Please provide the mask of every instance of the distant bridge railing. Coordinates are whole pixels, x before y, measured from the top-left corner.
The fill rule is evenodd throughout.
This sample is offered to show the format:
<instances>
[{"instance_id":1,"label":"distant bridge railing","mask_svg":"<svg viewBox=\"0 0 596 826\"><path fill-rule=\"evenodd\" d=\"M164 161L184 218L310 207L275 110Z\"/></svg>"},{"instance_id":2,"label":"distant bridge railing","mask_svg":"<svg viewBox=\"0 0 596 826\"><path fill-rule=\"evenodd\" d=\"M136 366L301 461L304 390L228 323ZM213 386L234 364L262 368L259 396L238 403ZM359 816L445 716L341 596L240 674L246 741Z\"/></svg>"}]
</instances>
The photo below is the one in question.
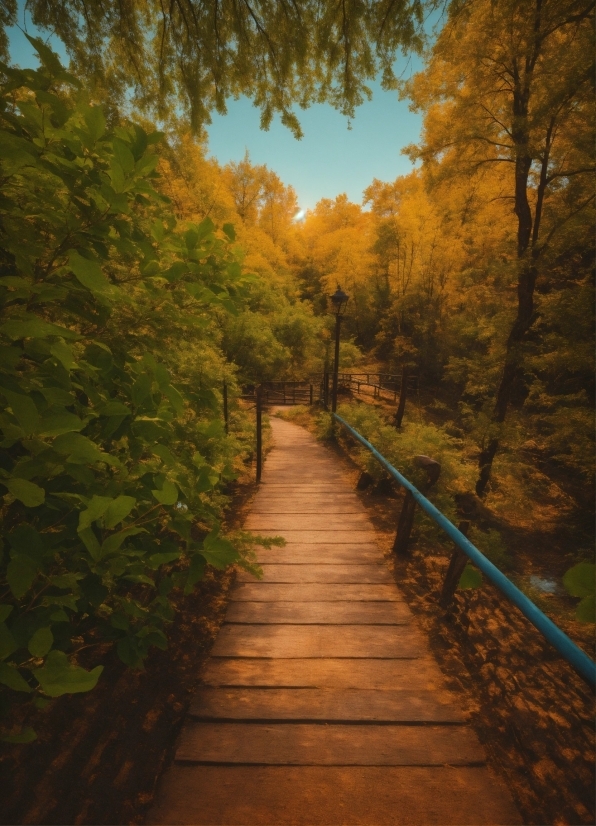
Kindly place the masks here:
<instances>
[{"instance_id":1,"label":"distant bridge railing","mask_svg":"<svg viewBox=\"0 0 596 826\"><path fill-rule=\"evenodd\" d=\"M390 475L407 491L400 517L394 550L399 553L405 552L416 504L420 506L455 543L456 550L451 559L441 596L441 604L445 604L455 590L465 563L469 559L526 617L587 682L596 687L596 664L588 656L485 556L468 540L461 528L467 529L468 523L462 523L458 529L407 479L397 470L359 433L337 414L333 414L334 419L341 424L352 437L369 450ZM429 488L437 480L440 472L440 465L428 457L415 457L429 475Z\"/></svg>"},{"instance_id":2,"label":"distant bridge railing","mask_svg":"<svg viewBox=\"0 0 596 826\"><path fill-rule=\"evenodd\" d=\"M289 405L323 403L329 398L330 373L312 374L308 379L293 381L270 381L261 383L262 399L264 405ZM361 372L357 373L339 372L338 376L339 392L348 391L378 399L384 399L396 402L401 391L403 376L385 373ZM406 375L407 391L418 389L418 377L414 375ZM249 386L244 392L246 397L256 398L256 386Z\"/></svg>"},{"instance_id":3,"label":"distant bridge railing","mask_svg":"<svg viewBox=\"0 0 596 826\"><path fill-rule=\"evenodd\" d=\"M352 373L342 372L337 375L340 386L358 394L371 396L377 399L388 398L395 403L402 387L402 375L379 373ZM406 375L407 390L418 390L418 375Z\"/></svg>"}]
</instances>

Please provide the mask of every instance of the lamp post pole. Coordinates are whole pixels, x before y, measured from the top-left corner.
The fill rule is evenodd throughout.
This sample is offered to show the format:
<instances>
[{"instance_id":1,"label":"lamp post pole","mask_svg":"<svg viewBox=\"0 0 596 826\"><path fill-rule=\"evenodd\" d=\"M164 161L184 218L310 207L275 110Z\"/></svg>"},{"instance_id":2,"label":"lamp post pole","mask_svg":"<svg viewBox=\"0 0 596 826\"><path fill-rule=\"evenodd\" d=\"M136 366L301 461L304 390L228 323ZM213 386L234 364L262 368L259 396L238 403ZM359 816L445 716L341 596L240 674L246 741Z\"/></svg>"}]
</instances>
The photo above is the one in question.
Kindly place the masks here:
<instances>
[{"instance_id":1,"label":"lamp post pole","mask_svg":"<svg viewBox=\"0 0 596 826\"><path fill-rule=\"evenodd\" d=\"M339 284L336 291L330 298L336 318L335 335L335 353L333 371L332 400L332 412L335 413L337 406L338 380L339 364L339 354L340 334L341 320L346 304L348 300L348 296L342 291Z\"/></svg>"},{"instance_id":2,"label":"lamp post pole","mask_svg":"<svg viewBox=\"0 0 596 826\"><path fill-rule=\"evenodd\" d=\"M341 316L338 312L336 316L335 337L335 344L334 365L332 391L332 412L335 413L337 408L338 376L339 364L339 350L340 338Z\"/></svg>"}]
</instances>

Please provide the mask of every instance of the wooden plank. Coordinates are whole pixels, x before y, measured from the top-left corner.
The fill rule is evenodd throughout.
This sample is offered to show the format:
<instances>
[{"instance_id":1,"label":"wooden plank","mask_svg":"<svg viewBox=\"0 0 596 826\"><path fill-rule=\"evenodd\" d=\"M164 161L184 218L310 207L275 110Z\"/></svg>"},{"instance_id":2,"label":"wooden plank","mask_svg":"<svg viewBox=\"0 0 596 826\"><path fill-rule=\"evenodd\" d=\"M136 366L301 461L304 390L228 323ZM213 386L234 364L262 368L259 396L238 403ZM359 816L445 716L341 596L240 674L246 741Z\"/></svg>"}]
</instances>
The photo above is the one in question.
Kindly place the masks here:
<instances>
[{"instance_id":1,"label":"wooden plank","mask_svg":"<svg viewBox=\"0 0 596 826\"><path fill-rule=\"evenodd\" d=\"M332 544L357 543L366 543L372 545L376 543L376 537L372 529L362 530L310 530L306 527L302 530L271 530L267 529L259 530L260 535L267 537L283 536L287 543L292 542L299 542L303 544Z\"/></svg>"},{"instance_id":2,"label":"wooden plank","mask_svg":"<svg viewBox=\"0 0 596 826\"><path fill-rule=\"evenodd\" d=\"M231 602L226 615L226 622L233 623L288 624L286 623L339 625L348 624L379 625L402 625L412 622L412 614L407 605L401 602L311 602L307 603L295 602Z\"/></svg>"},{"instance_id":3,"label":"wooden plank","mask_svg":"<svg viewBox=\"0 0 596 826\"><path fill-rule=\"evenodd\" d=\"M394 585L342 585L313 583L309 585L294 584L279 582L240 582L233 590L229 596L232 601L267 602L344 602L352 600L359 602L404 602L403 597Z\"/></svg>"},{"instance_id":4,"label":"wooden plank","mask_svg":"<svg viewBox=\"0 0 596 826\"><path fill-rule=\"evenodd\" d=\"M280 513L329 513L333 514L340 513L352 513L366 515L366 510L354 494L335 495L331 497L326 496L323 504L320 498L311 495L297 494L290 499L283 495L271 495L263 496L259 494L251 504L251 514Z\"/></svg>"},{"instance_id":5,"label":"wooden plank","mask_svg":"<svg viewBox=\"0 0 596 826\"><path fill-rule=\"evenodd\" d=\"M261 602L292 601L301 602L342 601L403 601L403 597L394 585L319 584L251 583L239 583L231 592L231 601L256 601Z\"/></svg>"},{"instance_id":6,"label":"wooden plank","mask_svg":"<svg viewBox=\"0 0 596 826\"><path fill-rule=\"evenodd\" d=\"M335 564L348 563L355 564L367 562L383 561L386 559L379 549L368 544L347 546L329 545L302 545L298 543L288 543L281 548L275 547L270 548L256 547L255 550L258 562L262 564Z\"/></svg>"},{"instance_id":7,"label":"wooden plank","mask_svg":"<svg viewBox=\"0 0 596 826\"><path fill-rule=\"evenodd\" d=\"M372 531L370 522L365 515L355 513L337 515L325 513L315 513L309 514L306 519L301 513L271 514L260 514L252 513L246 520L244 526L246 530L257 531L302 531L306 529L313 531Z\"/></svg>"},{"instance_id":8,"label":"wooden plank","mask_svg":"<svg viewBox=\"0 0 596 826\"><path fill-rule=\"evenodd\" d=\"M424 638L415 626L371 626L353 625L337 626L315 625L250 625L228 624L221 627L212 650L213 656L219 657L334 658L408 658L419 657L426 653Z\"/></svg>"},{"instance_id":9,"label":"wooden plank","mask_svg":"<svg viewBox=\"0 0 596 826\"><path fill-rule=\"evenodd\" d=\"M473 732L464 726L440 726L311 724L211 723L189 723L183 727L175 757L177 761L225 764L268 765L358 765L389 766L412 765L466 765L484 763L485 755Z\"/></svg>"},{"instance_id":10,"label":"wooden plank","mask_svg":"<svg viewBox=\"0 0 596 826\"><path fill-rule=\"evenodd\" d=\"M219 824L234 826L328 826L333 823L348 826L474 826L517 825L523 822L501 780L485 767L344 767L198 766L190 764L174 764L166 773L159 785L156 802L146 822L155 826L212 826Z\"/></svg>"},{"instance_id":11,"label":"wooden plank","mask_svg":"<svg viewBox=\"0 0 596 826\"><path fill-rule=\"evenodd\" d=\"M346 688L389 689L404 688L432 690L444 686L444 678L434 660L429 655L415 659L346 659L333 658L323 659L223 658L211 657L206 663L201 676L203 684L213 686Z\"/></svg>"},{"instance_id":12,"label":"wooden plank","mask_svg":"<svg viewBox=\"0 0 596 826\"><path fill-rule=\"evenodd\" d=\"M315 564L298 566L289 564L262 564L263 582L268 583L322 583L371 584L389 584L394 582L392 575L383 564L347 564L339 565L327 564L323 565ZM255 576L245 571L239 570L237 574L237 582L255 582Z\"/></svg>"},{"instance_id":13,"label":"wooden plank","mask_svg":"<svg viewBox=\"0 0 596 826\"><path fill-rule=\"evenodd\" d=\"M452 694L445 691L329 689L218 688L202 687L195 694L189 712L194 718L205 720L222 720L293 721L304 722L315 721L338 722L347 721L370 722L464 723L464 717Z\"/></svg>"}]
</instances>

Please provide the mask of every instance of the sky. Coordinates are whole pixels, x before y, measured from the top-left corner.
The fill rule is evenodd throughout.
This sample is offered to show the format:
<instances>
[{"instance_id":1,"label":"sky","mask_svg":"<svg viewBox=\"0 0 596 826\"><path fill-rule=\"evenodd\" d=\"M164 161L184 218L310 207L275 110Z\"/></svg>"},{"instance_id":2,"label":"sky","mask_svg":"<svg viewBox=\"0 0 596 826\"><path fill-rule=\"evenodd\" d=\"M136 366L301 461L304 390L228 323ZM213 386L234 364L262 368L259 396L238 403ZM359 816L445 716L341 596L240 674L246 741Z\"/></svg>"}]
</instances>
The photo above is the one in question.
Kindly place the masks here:
<instances>
[{"instance_id":1,"label":"sky","mask_svg":"<svg viewBox=\"0 0 596 826\"><path fill-rule=\"evenodd\" d=\"M295 188L301 210L313 209L319 200L345 193L352 202L361 203L364 189L376 178L387 182L412 171L412 162L400 152L406 145L419 141L422 119L419 114L410 111L407 100L400 101L396 91L387 92L381 89L380 83L370 83L373 99L359 106L348 130L348 120L327 104L317 104L304 111L297 110L304 136L299 142L276 117L267 132L260 129L260 113L247 98L227 101L228 114L223 117L213 112L211 125L207 127L209 139L208 152L222 164L241 160L247 149L253 164L265 164L277 174L285 184ZM33 49L19 28L8 29L11 60L23 68L37 66L37 59ZM421 59L414 55L410 58L400 57L396 63L396 72L406 79L422 67ZM67 64L68 60L61 42L52 36L48 42ZM28 20L27 29L31 35L38 34Z\"/></svg>"}]
</instances>

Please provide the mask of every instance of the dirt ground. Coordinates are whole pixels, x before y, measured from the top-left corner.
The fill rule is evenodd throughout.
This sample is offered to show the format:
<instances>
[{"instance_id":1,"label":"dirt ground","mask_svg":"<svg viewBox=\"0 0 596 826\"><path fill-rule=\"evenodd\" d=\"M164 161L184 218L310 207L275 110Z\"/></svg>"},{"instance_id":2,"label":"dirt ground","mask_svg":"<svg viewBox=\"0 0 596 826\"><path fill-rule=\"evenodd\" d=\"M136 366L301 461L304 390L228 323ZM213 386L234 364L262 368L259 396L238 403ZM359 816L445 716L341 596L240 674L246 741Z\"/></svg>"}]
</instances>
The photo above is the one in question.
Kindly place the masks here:
<instances>
[{"instance_id":1,"label":"dirt ground","mask_svg":"<svg viewBox=\"0 0 596 826\"><path fill-rule=\"evenodd\" d=\"M558 654L517 608L503 598L497 589L485 583L477 590L457 593L452 607L447 612L439 607L438 600L449 559L449 548L439 555L435 549L416 547L409 558L392 561L397 582L429 639L431 649L446 677L448 687L457 693L487 753L489 764L505 779L526 824L568 826L595 823L595 763L594 692ZM372 495L364 496L387 548L391 547L393 533L389 527L394 518L396 502L389 509L385 499ZM566 622L564 630L593 657L594 651L593 627Z\"/></svg>"},{"instance_id":2,"label":"dirt ground","mask_svg":"<svg viewBox=\"0 0 596 826\"><path fill-rule=\"evenodd\" d=\"M489 762L508 784L526 824L594 824L594 693L528 622L489 585L457 595L452 611L438 608L438 595L451 548L428 549L414 541L411 557L396 561L389 557L398 583L425 632L450 687L457 691L488 754ZM212 571L193 595L181 599L167 652L154 651L144 672L128 672L115 658L108 655L105 674L93 693L60 699L39 720L40 739L30 745L4 746L0 754L0 782L3 790L0 823L7 824L143 824L159 777L173 758L174 744L199 676L199 672L224 617L233 573ZM400 499L367 491L360 494L387 550L391 547ZM564 629L593 656L593 628L567 622ZM235 521L241 522L253 489L249 486L239 491L234 508ZM359 472L345 459L356 480Z\"/></svg>"}]
</instances>

